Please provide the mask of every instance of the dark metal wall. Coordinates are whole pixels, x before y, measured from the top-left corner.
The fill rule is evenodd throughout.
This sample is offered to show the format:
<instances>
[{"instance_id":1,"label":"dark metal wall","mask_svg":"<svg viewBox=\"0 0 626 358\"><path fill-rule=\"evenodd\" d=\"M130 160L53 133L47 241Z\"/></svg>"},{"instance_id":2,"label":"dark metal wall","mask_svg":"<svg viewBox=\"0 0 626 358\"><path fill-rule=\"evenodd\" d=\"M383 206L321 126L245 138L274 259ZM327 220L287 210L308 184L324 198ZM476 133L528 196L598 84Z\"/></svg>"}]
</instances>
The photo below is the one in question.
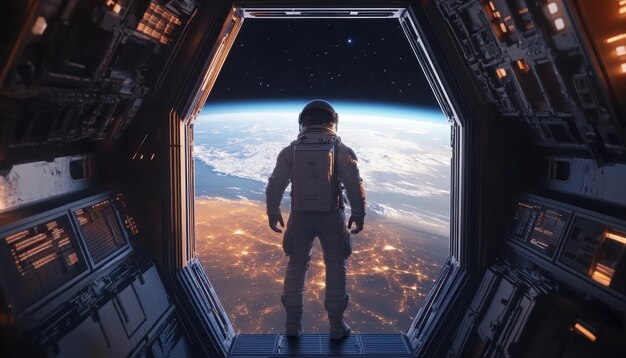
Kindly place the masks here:
<instances>
[{"instance_id":1,"label":"dark metal wall","mask_svg":"<svg viewBox=\"0 0 626 358\"><path fill-rule=\"evenodd\" d=\"M2 14L11 14L1 28L0 119L0 216L1 350L9 354L86 355L226 355L235 334L200 264L193 257L193 209L188 195L194 181L190 159L193 130L186 124L204 97L200 88L225 31L236 16L231 1L66 0L14 1L0 4ZM415 353L425 356L531 356L553 343L557 356L611 354L623 348L626 292L626 192L622 185L626 177L623 75L613 68L626 27L620 18L618 0L595 13L587 1L462 0L385 3L407 8L445 89L454 118L451 257L407 335ZM372 1L303 1L300 7L383 6ZM280 8L293 2L240 2L241 6ZM601 27L596 19L602 14L615 25ZM32 177L51 174L51 181L32 181ZM557 333L540 335L543 325ZM50 190L42 185L49 182L60 183ZM38 279L20 280L22 273Z\"/></svg>"}]
</instances>

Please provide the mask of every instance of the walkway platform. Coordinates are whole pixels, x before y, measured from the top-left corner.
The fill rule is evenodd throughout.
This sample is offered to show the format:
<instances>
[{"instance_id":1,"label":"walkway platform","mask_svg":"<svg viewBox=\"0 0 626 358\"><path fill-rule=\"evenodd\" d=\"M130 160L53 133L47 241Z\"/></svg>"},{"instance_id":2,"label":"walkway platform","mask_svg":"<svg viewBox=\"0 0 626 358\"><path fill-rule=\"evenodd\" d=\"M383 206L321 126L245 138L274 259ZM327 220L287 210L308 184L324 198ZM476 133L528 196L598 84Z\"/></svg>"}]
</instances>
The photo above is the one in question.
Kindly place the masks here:
<instances>
[{"instance_id":1,"label":"walkway platform","mask_svg":"<svg viewBox=\"0 0 626 358\"><path fill-rule=\"evenodd\" d=\"M238 358L249 357L393 357L397 358L412 357L410 346L404 334L354 334L339 341L330 340L328 334L304 334L297 338L290 338L281 334L238 334L232 346L228 357Z\"/></svg>"}]
</instances>

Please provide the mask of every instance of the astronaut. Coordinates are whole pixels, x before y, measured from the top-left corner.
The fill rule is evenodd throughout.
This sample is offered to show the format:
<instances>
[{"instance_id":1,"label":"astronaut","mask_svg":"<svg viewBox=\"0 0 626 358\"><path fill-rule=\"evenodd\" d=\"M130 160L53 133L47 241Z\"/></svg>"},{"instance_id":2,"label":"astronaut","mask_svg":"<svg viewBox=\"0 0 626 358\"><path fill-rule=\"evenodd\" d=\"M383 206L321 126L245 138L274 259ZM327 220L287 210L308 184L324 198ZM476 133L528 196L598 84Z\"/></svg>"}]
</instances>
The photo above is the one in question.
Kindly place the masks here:
<instances>
[{"instance_id":1,"label":"astronaut","mask_svg":"<svg viewBox=\"0 0 626 358\"><path fill-rule=\"evenodd\" d=\"M310 263L312 247L315 237L319 238L322 247L326 271L326 279L324 307L327 311L330 327L330 338L337 340L349 336L351 329L343 320L344 312L350 299L346 289L346 262L352 251L350 233L357 234L363 230L365 211L365 193L357 164L357 158L353 151L343 143L336 133L339 116L328 102L316 99L305 106L299 116L300 132L296 140L282 150L278 156L276 165L266 187L266 203L269 226L275 232L282 233L277 224L285 227L279 206L286 187L291 181L291 212L283 238L283 249L288 258L288 262L281 301L286 311L286 335L296 338L302 332L303 296L306 276ZM344 212L345 198L343 192L344 187L351 210L351 214L347 227Z\"/></svg>"}]
</instances>

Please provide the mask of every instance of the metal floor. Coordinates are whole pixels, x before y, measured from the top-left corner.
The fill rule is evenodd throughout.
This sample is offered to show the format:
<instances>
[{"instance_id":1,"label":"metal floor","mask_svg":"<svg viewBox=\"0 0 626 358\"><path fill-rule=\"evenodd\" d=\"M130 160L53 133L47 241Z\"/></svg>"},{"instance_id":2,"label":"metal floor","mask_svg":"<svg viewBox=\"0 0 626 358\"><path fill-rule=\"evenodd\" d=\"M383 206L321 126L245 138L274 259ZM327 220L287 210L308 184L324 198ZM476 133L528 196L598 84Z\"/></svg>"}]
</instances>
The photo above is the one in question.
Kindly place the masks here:
<instances>
[{"instance_id":1,"label":"metal floor","mask_svg":"<svg viewBox=\"0 0 626 358\"><path fill-rule=\"evenodd\" d=\"M331 357L412 357L406 337L401 334L354 334L340 341L330 340L328 334L304 334L297 338L289 338L281 334L239 334L235 339L228 357Z\"/></svg>"}]
</instances>

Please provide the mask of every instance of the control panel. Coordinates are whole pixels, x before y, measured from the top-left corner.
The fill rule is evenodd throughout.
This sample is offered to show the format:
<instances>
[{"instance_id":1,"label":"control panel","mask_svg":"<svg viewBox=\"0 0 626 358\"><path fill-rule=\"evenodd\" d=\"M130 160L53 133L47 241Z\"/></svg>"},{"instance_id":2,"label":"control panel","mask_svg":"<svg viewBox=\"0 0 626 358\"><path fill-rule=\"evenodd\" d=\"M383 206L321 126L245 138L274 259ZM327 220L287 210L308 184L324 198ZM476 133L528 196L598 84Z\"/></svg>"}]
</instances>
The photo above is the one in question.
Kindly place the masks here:
<instances>
[{"instance_id":1,"label":"control panel","mask_svg":"<svg viewBox=\"0 0 626 358\"><path fill-rule=\"evenodd\" d=\"M506 242L515 252L527 258L533 263L542 267L566 284L577 290L582 290L609 304L619 305L622 309L626 307L626 222L594 212L536 196L529 195L519 200Z\"/></svg>"}]
</instances>

